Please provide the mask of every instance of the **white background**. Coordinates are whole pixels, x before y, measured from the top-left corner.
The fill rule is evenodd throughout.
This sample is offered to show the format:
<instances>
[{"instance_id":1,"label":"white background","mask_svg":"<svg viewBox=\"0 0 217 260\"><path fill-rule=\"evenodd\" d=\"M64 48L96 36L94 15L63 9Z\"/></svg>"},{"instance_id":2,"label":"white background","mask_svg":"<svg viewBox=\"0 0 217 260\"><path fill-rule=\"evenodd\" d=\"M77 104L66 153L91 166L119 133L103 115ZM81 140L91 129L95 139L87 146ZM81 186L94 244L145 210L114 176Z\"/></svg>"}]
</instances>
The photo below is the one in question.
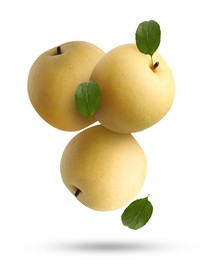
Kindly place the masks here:
<instances>
[{"instance_id":1,"label":"white background","mask_svg":"<svg viewBox=\"0 0 217 260\"><path fill-rule=\"evenodd\" d=\"M0 147L1 156L0 173L0 259L93 259L109 259L114 256L122 256L128 260L138 256L144 259L216 259L217 220L216 202L217 194L216 183L217 167L216 163L217 131L216 121L217 103L216 89L217 61L216 48L217 44L216 29L217 20L214 0L199 1L140 0L128 1L64 0L40 1L8 0L1 3L0 16L0 90L0 120L1 124ZM139 23L152 18L161 24L162 39L159 51L171 67L176 81L176 97L172 108L166 117L155 126L134 135L146 153L148 164L148 175L144 186L137 198L149 195L154 207L153 216L147 226L137 231L130 230L122 225L120 217L124 208L110 212L97 212L89 209L78 203L63 184L60 175L59 164L62 153L69 140L76 134L57 130L44 122L36 113L29 102L27 92L27 79L29 68L37 57L44 51L67 41L82 40L92 42L107 51L121 44L133 42L136 28Z\"/></svg>"}]
</instances>

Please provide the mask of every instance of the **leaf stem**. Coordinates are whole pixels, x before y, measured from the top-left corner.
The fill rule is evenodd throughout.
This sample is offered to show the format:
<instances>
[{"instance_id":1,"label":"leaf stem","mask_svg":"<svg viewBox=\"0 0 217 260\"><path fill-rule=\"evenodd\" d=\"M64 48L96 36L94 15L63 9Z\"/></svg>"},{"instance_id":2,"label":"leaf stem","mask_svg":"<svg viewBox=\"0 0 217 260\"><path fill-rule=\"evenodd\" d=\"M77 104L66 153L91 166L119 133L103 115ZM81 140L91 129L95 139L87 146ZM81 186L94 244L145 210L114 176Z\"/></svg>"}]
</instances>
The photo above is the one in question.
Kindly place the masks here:
<instances>
[{"instance_id":1,"label":"leaf stem","mask_svg":"<svg viewBox=\"0 0 217 260\"><path fill-rule=\"evenodd\" d=\"M153 56L151 54L150 57L151 55L151 61L153 69L154 67Z\"/></svg>"}]
</instances>

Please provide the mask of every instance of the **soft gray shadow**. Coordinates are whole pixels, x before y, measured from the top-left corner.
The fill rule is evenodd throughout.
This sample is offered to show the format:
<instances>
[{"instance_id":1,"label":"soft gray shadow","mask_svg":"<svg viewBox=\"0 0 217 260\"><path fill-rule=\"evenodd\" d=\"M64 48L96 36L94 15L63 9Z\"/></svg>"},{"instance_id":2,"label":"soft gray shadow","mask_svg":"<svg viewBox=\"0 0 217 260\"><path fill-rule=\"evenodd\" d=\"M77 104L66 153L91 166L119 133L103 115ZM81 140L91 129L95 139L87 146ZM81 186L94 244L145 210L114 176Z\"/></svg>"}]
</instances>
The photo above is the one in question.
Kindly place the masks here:
<instances>
[{"instance_id":1,"label":"soft gray shadow","mask_svg":"<svg viewBox=\"0 0 217 260\"><path fill-rule=\"evenodd\" d=\"M58 243L50 245L49 248L53 250L64 251L75 251L80 252L78 251L93 252L130 252L137 251L135 252L142 251L163 251L169 249L171 246L171 250L174 246L166 244L159 243L143 242L126 242L106 241L108 242L102 241L85 241L83 242L74 242Z\"/></svg>"}]
</instances>

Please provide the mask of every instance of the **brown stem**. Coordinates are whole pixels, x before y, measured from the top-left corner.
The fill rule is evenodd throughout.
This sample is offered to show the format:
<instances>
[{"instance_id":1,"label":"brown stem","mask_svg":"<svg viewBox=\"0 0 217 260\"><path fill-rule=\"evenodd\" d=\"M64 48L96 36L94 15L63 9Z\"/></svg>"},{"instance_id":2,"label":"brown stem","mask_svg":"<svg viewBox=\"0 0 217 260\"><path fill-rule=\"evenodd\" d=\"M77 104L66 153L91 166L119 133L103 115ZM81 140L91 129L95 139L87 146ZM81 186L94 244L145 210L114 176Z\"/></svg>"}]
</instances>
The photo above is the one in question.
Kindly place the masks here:
<instances>
[{"instance_id":1,"label":"brown stem","mask_svg":"<svg viewBox=\"0 0 217 260\"><path fill-rule=\"evenodd\" d=\"M62 54L61 47L59 45L57 48L57 55L58 55Z\"/></svg>"},{"instance_id":2,"label":"brown stem","mask_svg":"<svg viewBox=\"0 0 217 260\"><path fill-rule=\"evenodd\" d=\"M76 198L79 194L80 194L81 190L77 188L77 189L74 195L75 195Z\"/></svg>"},{"instance_id":3,"label":"brown stem","mask_svg":"<svg viewBox=\"0 0 217 260\"><path fill-rule=\"evenodd\" d=\"M155 62L153 65L153 69L155 69L159 66L159 62Z\"/></svg>"}]
</instances>

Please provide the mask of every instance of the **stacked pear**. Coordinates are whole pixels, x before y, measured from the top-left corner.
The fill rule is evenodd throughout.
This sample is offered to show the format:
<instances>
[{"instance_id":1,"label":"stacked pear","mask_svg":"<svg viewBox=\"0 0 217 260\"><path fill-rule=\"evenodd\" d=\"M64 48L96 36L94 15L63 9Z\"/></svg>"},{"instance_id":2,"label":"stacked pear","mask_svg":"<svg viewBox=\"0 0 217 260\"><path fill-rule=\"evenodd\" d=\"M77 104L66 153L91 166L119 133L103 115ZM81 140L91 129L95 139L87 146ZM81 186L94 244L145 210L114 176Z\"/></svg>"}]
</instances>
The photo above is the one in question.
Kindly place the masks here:
<instances>
[{"instance_id":1,"label":"stacked pear","mask_svg":"<svg viewBox=\"0 0 217 260\"><path fill-rule=\"evenodd\" d=\"M61 163L61 172L63 181L66 186L76 197L81 203L92 209L104 211L113 210L121 207L125 205L135 197L143 185L146 173L146 158L143 150L131 134L122 134L111 131L101 125L97 125L88 128L76 135L67 145L62 156Z\"/></svg>"},{"instance_id":2,"label":"stacked pear","mask_svg":"<svg viewBox=\"0 0 217 260\"><path fill-rule=\"evenodd\" d=\"M153 57L161 65L153 69L149 56L140 52L135 44L126 44L115 48L105 54L100 48L90 43L80 41L63 44L44 53L35 61L30 70L28 80L28 92L31 103L40 116L49 124L59 129L67 131L75 131L82 130L70 140L63 153L60 164L60 169L63 182L72 194L84 205L94 210L105 211L117 209L129 203L140 191L144 183L147 167L146 155L132 134L143 130L159 122L169 111L173 102L175 91L174 80L170 68L159 53L155 53ZM84 81L92 81L97 83L100 89L101 104L99 108L92 119L80 114L76 108L74 98L77 86ZM89 126L98 120L98 125Z\"/></svg>"},{"instance_id":3,"label":"stacked pear","mask_svg":"<svg viewBox=\"0 0 217 260\"><path fill-rule=\"evenodd\" d=\"M28 93L30 101L37 112L45 121L54 127L66 131L78 131L88 126L92 123L89 119L78 112L74 101L74 97L77 87L81 82L88 81L95 65L104 54L103 50L96 46L88 42L82 41L72 41L53 48L40 55L33 64L30 70L28 78Z\"/></svg>"},{"instance_id":4,"label":"stacked pear","mask_svg":"<svg viewBox=\"0 0 217 260\"><path fill-rule=\"evenodd\" d=\"M101 96L101 105L95 115L96 119L107 128L113 131L123 133L131 133L141 131L159 122L168 112L173 102L175 92L173 75L168 65L160 54L156 52L153 56L153 59L158 61L160 65L153 70L149 55L145 55L138 50L136 44L126 44L116 47L110 51L101 58L95 67L91 75L91 80L95 82L100 86Z\"/></svg>"}]
</instances>

